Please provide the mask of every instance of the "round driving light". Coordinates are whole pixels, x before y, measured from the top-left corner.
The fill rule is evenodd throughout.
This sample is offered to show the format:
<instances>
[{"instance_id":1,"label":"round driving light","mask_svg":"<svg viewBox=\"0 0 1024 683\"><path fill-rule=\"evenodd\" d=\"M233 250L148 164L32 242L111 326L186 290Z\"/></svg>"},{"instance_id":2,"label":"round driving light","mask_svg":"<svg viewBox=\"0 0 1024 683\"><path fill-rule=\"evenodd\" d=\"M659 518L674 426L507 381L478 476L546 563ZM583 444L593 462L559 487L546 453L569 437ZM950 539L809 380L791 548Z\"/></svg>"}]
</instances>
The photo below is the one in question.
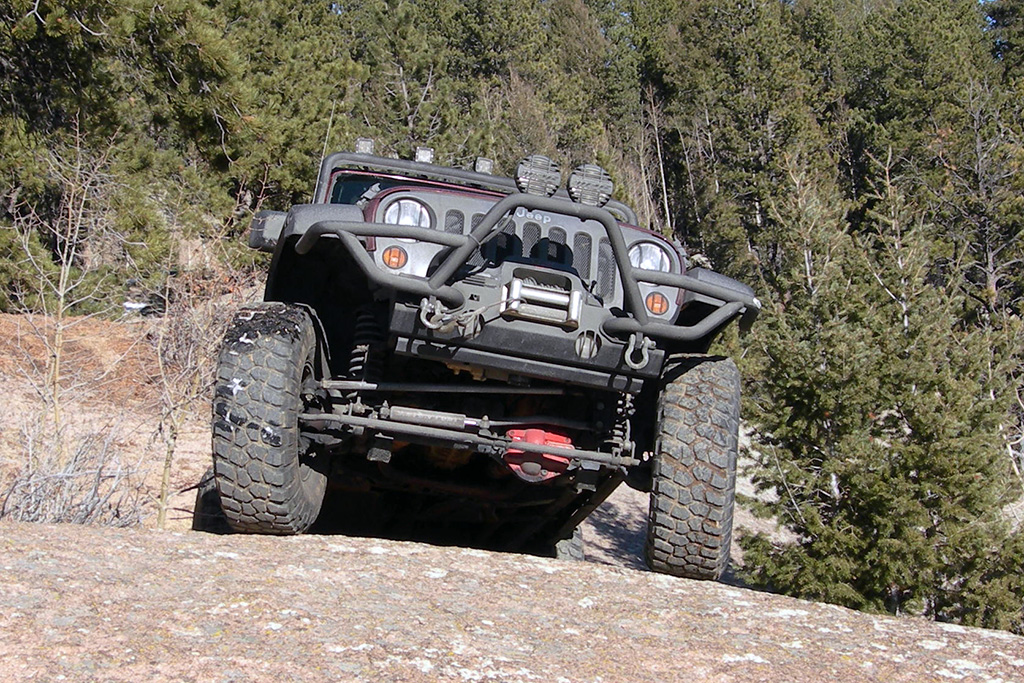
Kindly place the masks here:
<instances>
[{"instance_id":1,"label":"round driving light","mask_svg":"<svg viewBox=\"0 0 1024 683\"><path fill-rule=\"evenodd\" d=\"M653 314L658 315L663 315L668 311L669 305L668 299L664 295L659 292L651 292L645 299L646 308Z\"/></svg>"},{"instance_id":2,"label":"round driving light","mask_svg":"<svg viewBox=\"0 0 1024 683\"><path fill-rule=\"evenodd\" d=\"M567 185L568 193L573 201L585 205L597 207L603 206L610 200L614 186L608 173L600 167L592 164L585 164L574 169L570 175Z\"/></svg>"},{"instance_id":3,"label":"round driving light","mask_svg":"<svg viewBox=\"0 0 1024 683\"><path fill-rule=\"evenodd\" d=\"M431 224L430 214L426 207L418 201L411 199L400 199L388 205L384 215L384 223L388 224L430 228Z\"/></svg>"},{"instance_id":4,"label":"round driving light","mask_svg":"<svg viewBox=\"0 0 1024 683\"><path fill-rule=\"evenodd\" d=\"M557 191L561 181L561 174L556 164L549 158L542 155L531 155L521 161L517 167L515 181L520 192L538 196L549 197Z\"/></svg>"},{"instance_id":5,"label":"round driving light","mask_svg":"<svg viewBox=\"0 0 1024 683\"><path fill-rule=\"evenodd\" d=\"M651 242L642 242L632 246L628 252L629 259L632 266L639 269L667 272L671 272L671 260L667 252L659 246Z\"/></svg>"},{"instance_id":6,"label":"round driving light","mask_svg":"<svg viewBox=\"0 0 1024 683\"><path fill-rule=\"evenodd\" d=\"M399 269L405 266L408 260L407 253L401 247L395 246L390 246L382 252L382 262L388 267L394 269Z\"/></svg>"}]
</instances>

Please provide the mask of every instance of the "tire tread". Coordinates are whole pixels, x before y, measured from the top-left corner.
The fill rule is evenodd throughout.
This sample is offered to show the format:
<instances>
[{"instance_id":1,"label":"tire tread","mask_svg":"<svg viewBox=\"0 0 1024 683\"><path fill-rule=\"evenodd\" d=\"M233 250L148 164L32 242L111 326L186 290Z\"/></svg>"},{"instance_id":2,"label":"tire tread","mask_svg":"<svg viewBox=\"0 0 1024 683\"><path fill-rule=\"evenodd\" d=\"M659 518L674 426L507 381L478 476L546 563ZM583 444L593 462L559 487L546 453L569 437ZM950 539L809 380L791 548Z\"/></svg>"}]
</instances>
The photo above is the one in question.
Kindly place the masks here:
<instances>
[{"instance_id":1,"label":"tire tread","mask_svg":"<svg viewBox=\"0 0 1024 683\"><path fill-rule=\"evenodd\" d=\"M300 463L300 439L298 413L302 405L301 389L302 369L315 351L315 332L308 313L299 306L281 303L263 303L248 306L239 311L227 332L220 351L213 404L213 438L214 472L225 516L233 529L241 532L271 534L294 534L306 531L318 516L326 481Z\"/></svg>"},{"instance_id":2,"label":"tire tread","mask_svg":"<svg viewBox=\"0 0 1024 683\"><path fill-rule=\"evenodd\" d=\"M728 565L732 533L738 441L740 380L738 369L731 359L693 355L676 355L666 362L658 410L658 437L654 462L646 554L651 570L692 579L718 580Z\"/></svg>"}]
</instances>

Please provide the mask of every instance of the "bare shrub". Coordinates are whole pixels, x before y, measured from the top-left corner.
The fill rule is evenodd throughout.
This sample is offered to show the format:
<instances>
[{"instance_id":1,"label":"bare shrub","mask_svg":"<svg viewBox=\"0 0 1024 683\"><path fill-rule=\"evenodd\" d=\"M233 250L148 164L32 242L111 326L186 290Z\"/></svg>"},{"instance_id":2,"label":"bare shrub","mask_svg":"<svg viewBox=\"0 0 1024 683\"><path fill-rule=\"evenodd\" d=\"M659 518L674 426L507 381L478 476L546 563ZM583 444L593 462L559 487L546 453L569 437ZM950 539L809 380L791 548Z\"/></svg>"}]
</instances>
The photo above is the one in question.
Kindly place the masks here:
<instances>
[{"instance_id":1,"label":"bare shrub","mask_svg":"<svg viewBox=\"0 0 1024 683\"><path fill-rule=\"evenodd\" d=\"M156 502L159 526L163 526L167 505L170 467L181 424L205 398L214 370L216 348L234 303L255 293L251 271L232 272L228 250L238 244L228 238L227 227L214 221L217 240L192 240L186 251L197 258L183 259L180 250L155 247L146 252L147 263L137 262L123 213L146 208L144 200L121 201L134 196L116 171L114 135L106 148L95 151L86 146L76 126L66 145L46 151L40 158L48 189L45 197L13 195L10 204L12 254L4 260L18 274L0 304L23 314L24 332L15 345L21 354L15 370L34 390L39 403L32 415L7 416L20 436L15 466L0 470L0 516L24 521L77 522L122 525L137 524ZM145 494L138 466L149 463L144 455L131 467L123 462L116 430L98 431L81 418L83 411L97 417L91 407L120 359L95 372L78 329L92 317L108 316L121 309L113 298L122 288L111 273L130 275L132 297L148 302L163 302L163 317L148 328L158 366L156 381L158 399L145 408L159 410L159 425L153 441L164 446L148 450L164 462L159 494ZM167 216L171 244L187 232L176 218L188 212L179 206ZM159 273L176 273L160 285L147 275L156 264ZM147 367L144 379L152 379Z\"/></svg>"},{"instance_id":2,"label":"bare shrub","mask_svg":"<svg viewBox=\"0 0 1024 683\"><path fill-rule=\"evenodd\" d=\"M16 465L0 479L0 517L18 521L63 522L132 526L141 522L145 501L137 464L124 463L117 449L123 431L108 424L98 430L83 418L90 394L102 384L105 373L85 370L86 359L76 357L77 327L90 318L80 313L98 314L110 309L103 296L106 279L97 247L100 241L117 239L112 226L112 198L118 187L110 168L113 143L95 153L86 148L77 125L68 145L50 150L41 158L53 200L42 198L39 203L12 200L10 211L17 252L9 258L21 274L9 297L12 309L22 312L26 330L16 345L24 353L17 369L39 397L37 414L20 419L20 455Z\"/></svg>"},{"instance_id":3,"label":"bare shrub","mask_svg":"<svg viewBox=\"0 0 1024 683\"><path fill-rule=\"evenodd\" d=\"M39 419L23 426L21 431L24 461L0 489L0 519L24 522L96 524L121 527L141 524L145 497L138 463L125 463L115 446L121 435L121 430L113 427L100 431L94 430L73 434L67 425L60 433L53 432L48 420Z\"/></svg>"},{"instance_id":4,"label":"bare shrub","mask_svg":"<svg viewBox=\"0 0 1024 683\"><path fill-rule=\"evenodd\" d=\"M26 375L39 395L55 434L63 430L65 402L82 384L73 377L75 364L68 354L74 327L86 319L77 314L85 310L102 311L101 294L105 277L98 271L95 257L90 256L90 240L100 239L108 230L111 198L115 183L109 169L112 145L96 155L86 149L76 123L73 143L65 149L50 150L44 159L48 180L59 199L54 207L36 206L28 202L12 204L13 226L21 250L16 259L26 281L13 294L14 309L24 314L41 313L39 317L25 315L34 339L46 348L42 363L34 361ZM59 438L53 445L59 449L65 446Z\"/></svg>"}]
</instances>

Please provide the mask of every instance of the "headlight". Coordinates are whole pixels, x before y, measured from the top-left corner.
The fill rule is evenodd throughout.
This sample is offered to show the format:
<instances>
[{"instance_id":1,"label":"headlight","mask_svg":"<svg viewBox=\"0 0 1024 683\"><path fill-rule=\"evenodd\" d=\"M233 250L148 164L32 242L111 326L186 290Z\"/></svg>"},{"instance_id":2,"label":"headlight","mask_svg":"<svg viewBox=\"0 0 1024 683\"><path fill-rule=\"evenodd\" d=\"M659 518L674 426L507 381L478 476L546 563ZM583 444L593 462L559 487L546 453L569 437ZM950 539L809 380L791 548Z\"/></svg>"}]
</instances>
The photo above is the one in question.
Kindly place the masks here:
<instances>
[{"instance_id":1,"label":"headlight","mask_svg":"<svg viewBox=\"0 0 1024 683\"><path fill-rule=\"evenodd\" d=\"M642 242L632 246L629 250L628 254L631 265L635 268L665 272L671 272L671 260L667 252L659 246L650 242Z\"/></svg>"},{"instance_id":2,"label":"headlight","mask_svg":"<svg viewBox=\"0 0 1024 683\"><path fill-rule=\"evenodd\" d=\"M389 224L422 227L431 228L431 218L428 209L421 202L411 199L399 199L388 206L384 214L384 223Z\"/></svg>"}]
</instances>

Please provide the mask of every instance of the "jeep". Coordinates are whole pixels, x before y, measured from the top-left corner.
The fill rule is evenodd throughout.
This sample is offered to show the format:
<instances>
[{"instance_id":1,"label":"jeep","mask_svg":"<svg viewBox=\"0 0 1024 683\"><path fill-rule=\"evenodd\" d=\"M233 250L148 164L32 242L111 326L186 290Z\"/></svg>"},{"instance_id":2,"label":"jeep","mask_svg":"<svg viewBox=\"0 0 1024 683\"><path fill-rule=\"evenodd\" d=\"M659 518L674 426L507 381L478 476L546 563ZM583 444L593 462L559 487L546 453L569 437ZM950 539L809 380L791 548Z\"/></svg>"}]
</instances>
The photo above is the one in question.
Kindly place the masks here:
<instances>
[{"instance_id":1,"label":"jeep","mask_svg":"<svg viewBox=\"0 0 1024 683\"><path fill-rule=\"evenodd\" d=\"M219 355L213 404L213 466L207 493L218 494L221 519L235 532L278 534L305 533L319 517L342 521L355 533L409 538L428 529L433 538L500 550L581 556L580 523L622 483L651 494L645 557L653 570L698 579L719 579L729 559L736 473L740 379L732 359L708 354L711 341L733 321L749 326L761 307L749 286L690 263L684 250L657 233L641 228L632 209L613 198L611 176L597 165L584 164L565 179L553 161L538 154L523 159L512 178L493 176L489 160L479 158L473 171L433 164L431 149L420 148L415 161L379 157L362 138L355 153L333 153L321 165L312 203L255 215L249 246L273 253L263 302L241 308L228 328ZM194 526L209 529L209 505L201 490Z\"/></svg>"}]
</instances>

